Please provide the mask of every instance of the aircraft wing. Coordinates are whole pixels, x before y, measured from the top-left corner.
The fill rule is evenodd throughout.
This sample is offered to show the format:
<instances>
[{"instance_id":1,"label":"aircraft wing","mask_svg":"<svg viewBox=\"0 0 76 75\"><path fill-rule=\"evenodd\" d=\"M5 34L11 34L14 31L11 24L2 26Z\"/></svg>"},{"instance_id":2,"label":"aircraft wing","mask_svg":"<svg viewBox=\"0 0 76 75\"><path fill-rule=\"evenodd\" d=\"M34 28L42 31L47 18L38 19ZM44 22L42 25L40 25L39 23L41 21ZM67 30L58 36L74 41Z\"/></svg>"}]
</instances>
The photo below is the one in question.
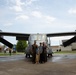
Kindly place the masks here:
<instances>
[{"instance_id":1,"label":"aircraft wing","mask_svg":"<svg viewBox=\"0 0 76 75\"><path fill-rule=\"evenodd\" d=\"M63 32L61 33L50 33L46 34L48 38L49 37L53 37L64 36L76 35L76 32Z\"/></svg>"},{"instance_id":2,"label":"aircraft wing","mask_svg":"<svg viewBox=\"0 0 76 75\"><path fill-rule=\"evenodd\" d=\"M64 48L65 47L76 41L76 32L64 32L62 33L57 33L47 34L47 37L51 37L64 36L68 36L73 35L75 36L70 39L64 42L63 43Z\"/></svg>"},{"instance_id":3,"label":"aircraft wing","mask_svg":"<svg viewBox=\"0 0 76 75\"><path fill-rule=\"evenodd\" d=\"M76 32L64 32L62 33L55 33L47 34L46 33L47 37L52 37L65 36L69 36L73 35L75 36L70 39L64 42L63 43L64 48L65 47L76 41Z\"/></svg>"},{"instance_id":4,"label":"aircraft wing","mask_svg":"<svg viewBox=\"0 0 76 75\"><path fill-rule=\"evenodd\" d=\"M0 32L0 37L5 36L16 36L16 40L28 40L28 39L30 35L31 34L22 33L18 33L6 32ZM64 36L76 35L76 32L63 32L61 33L50 33L46 34L48 38L49 37L53 37ZM76 37L75 37L73 38L72 39L67 41L62 44L65 46L66 46L73 41L70 40L74 40L74 42ZM68 42L69 42L69 43L68 44Z\"/></svg>"},{"instance_id":5,"label":"aircraft wing","mask_svg":"<svg viewBox=\"0 0 76 75\"><path fill-rule=\"evenodd\" d=\"M31 34L23 33L18 33L6 32L0 32L0 36L16 36L25 37L29 37L30 35ZM48 38L49 37L54 37L61 36L65 36L76 35L76 32L64 32L60 33L50 33L46 34Z\"/></svg>"},{"instance_id":6,"label":"aircraft wing","mask_svg":"<svg viewBox=\"0 0 76 75\"><path fill-rule=\"evenodd\" d=\"M21 36L26 37L24 36L29 37L30 34L22 33L18 33L6 32L0 32L0 36Z\"/></svg>"},{"instance_id":7,"label":"aircraft wing","mask_svg":"<svg viewBox=\"0 0 76 75\"><path fill-rule=\"evenodd\" d=\"M21 33L17 33L7 32L0 32L0 42L1 42L6 45L10 48L14 47L13 46L13 44L3 38L3 36L15 36L16 38L16 40L28 40L28 39L30 35L30 34Z\"/></svg>"},{"instance_id":8,"label":"aircraft wing","mask_svg":"<svg viewBox=\"0 0 76 75\"><path fill-rule=\"evenodd\" d=\"M6 32L0 32L0 36L2 37L3 36L15 36L16 38L16 40L28 40L28 39L30 35L31 34L22 33L18 33Z\"/></svg>"},{"instance_id":9,"label":"aircraft wing","mask_svg":"<svg viewBox=\"0 0 76 75\"><path fill-rule=\"evenodd\" d=\"M75 36L71 38L64 42L63 43L64 48L65 47L69 45L74 42L76 42L76 36Z\"/></svg>"}]
</instances>

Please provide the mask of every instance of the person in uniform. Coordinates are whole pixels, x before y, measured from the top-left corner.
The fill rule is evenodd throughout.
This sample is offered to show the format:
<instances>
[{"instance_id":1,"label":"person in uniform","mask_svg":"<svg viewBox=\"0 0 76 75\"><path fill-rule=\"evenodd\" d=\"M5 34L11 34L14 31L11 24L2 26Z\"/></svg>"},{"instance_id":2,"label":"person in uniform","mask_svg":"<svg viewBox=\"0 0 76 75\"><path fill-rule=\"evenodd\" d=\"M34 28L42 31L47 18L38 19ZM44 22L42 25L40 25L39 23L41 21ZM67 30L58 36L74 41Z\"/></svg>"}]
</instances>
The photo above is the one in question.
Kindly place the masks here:
<instances>
[{"instance_id":1,"label":"person in uniform","mask_svg":"<svg viewBox=\"0 0 76 75\"><path fill-rule=\"evenodd\" d=\"M36 44L36 40L35 40L33 45L32 46L32 62L35 63L36 63L36 50L38 49L38 45Z\"/></svg>"},{"instance_id":2,"label":"person in uniform","mask_svg":"<svg viewBox=\"0 0 76 75\"><path fill-rule=\"evenodd\" d=\"M42 60L43 62L47 62L47 47L45 43L43 41L43 50L42 55L43 59Z\"/></svg>"}]
</instances>

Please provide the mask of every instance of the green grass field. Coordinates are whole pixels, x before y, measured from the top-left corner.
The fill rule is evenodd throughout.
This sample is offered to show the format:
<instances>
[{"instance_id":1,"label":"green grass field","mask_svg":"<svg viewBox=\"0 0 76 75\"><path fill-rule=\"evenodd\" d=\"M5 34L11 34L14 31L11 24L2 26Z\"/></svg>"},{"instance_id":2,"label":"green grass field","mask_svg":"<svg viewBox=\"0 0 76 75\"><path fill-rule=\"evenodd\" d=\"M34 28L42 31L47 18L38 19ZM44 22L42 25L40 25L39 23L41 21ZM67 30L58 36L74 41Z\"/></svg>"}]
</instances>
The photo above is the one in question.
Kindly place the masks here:
<instances>
[{"instance_id":1,"label":"green grass field","mask_svg":"<svg viewBox=\"0 0 76 75\"><path fill-rule=\"evenodd\" d=\"M21 52L17 52L15 53L11 53L12 56L13 55L18 55L25 54ZM11 54L8 53L0 53L0 56L8 56Z\"/></svg>"},{"instance_id":2,"label":"green grass field","mask_svg":"<svg viewBox=\"0 0 76 75\"><path fill-rule=\"evenodd\" d=\"M56 54L76 54L76 51L59 51L57 52L53 52Z\"/></svg>"},{"instance_id":3,"label":"green grass field","mask_svg":"<svg viewBox=\"0 0 76 75\"><path fill-rule=\"evenodd\" d=\"M76 51L57 51L59 52L54 52L54 54L76 54ZM10 55L20 55L25 53L23 52L15 52L17 53L13 53ZM0 53L0 56L8 56L11 54L8 53Z\"/></svg>"}]
</instances>

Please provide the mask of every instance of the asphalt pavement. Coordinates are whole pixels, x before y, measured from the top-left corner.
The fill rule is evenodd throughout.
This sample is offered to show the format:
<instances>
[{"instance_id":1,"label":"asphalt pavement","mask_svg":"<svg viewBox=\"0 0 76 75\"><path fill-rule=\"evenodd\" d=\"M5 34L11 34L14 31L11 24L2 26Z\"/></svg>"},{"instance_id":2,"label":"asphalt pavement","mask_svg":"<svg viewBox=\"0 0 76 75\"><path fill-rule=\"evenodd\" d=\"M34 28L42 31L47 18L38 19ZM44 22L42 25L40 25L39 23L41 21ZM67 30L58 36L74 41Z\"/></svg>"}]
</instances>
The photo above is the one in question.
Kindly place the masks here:
<instances>
[{"instance_id":1,"label":"asphalt pavement","mask_svg":"<svg viewBox=\"0 0 76 75\"><path fill-rule=\"evenodd\" d=\"M23 55L13 55L9 56L11 55L7 56L0 56L0 62L4 62L11 61L21 60L25 59L25 54L21 54Z\"/></svg>"},{"instance_id":2,"label":"asphalt pavement","mask_svg":"<svg viewBox=\"0 0 76 75\"><path fill-rule=\"evenodd\" d=\"M62 61L66 62L63 60L76 59L76 54L53 54L53 57L49 57L48 60L48 62L64 62ZM17 55L5 56L0 56L0 62L15 61L20 60L28 60L28 58L25 58L25 54L20 54L22 55ZM30 58L30 60L31 60L31 59Z\"/></svg>"}]
</instances>

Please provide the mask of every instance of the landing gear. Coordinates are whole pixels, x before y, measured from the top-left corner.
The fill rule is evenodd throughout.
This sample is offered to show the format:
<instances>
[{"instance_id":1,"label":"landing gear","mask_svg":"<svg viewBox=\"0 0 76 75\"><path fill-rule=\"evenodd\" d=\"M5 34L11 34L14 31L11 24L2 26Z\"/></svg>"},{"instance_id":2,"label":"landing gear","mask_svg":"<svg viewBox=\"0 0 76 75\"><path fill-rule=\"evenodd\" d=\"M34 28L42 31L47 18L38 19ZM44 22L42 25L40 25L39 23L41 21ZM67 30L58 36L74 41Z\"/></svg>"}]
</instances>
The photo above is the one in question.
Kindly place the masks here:
<instances>
[{"instance_id":1,"label":"landing gear","mask_svg":"<svg viewBox=\"0 0 76 75\"><path fill-rule=\"evenodd\" d=\"M30 59L30 54L26 54L25 58L26 56L26 58L29 57Z\"/></svg>"},{"instance_id":2,"label":"landing gear","mask_svg":"<svg viewBox=\"0 0 76 75\"><path fill-rule=\"evenodd\" d=\"M47 55L49 56L47 57L52 57L53 56L52 53Z\"/></svg>"}]
</instances>

